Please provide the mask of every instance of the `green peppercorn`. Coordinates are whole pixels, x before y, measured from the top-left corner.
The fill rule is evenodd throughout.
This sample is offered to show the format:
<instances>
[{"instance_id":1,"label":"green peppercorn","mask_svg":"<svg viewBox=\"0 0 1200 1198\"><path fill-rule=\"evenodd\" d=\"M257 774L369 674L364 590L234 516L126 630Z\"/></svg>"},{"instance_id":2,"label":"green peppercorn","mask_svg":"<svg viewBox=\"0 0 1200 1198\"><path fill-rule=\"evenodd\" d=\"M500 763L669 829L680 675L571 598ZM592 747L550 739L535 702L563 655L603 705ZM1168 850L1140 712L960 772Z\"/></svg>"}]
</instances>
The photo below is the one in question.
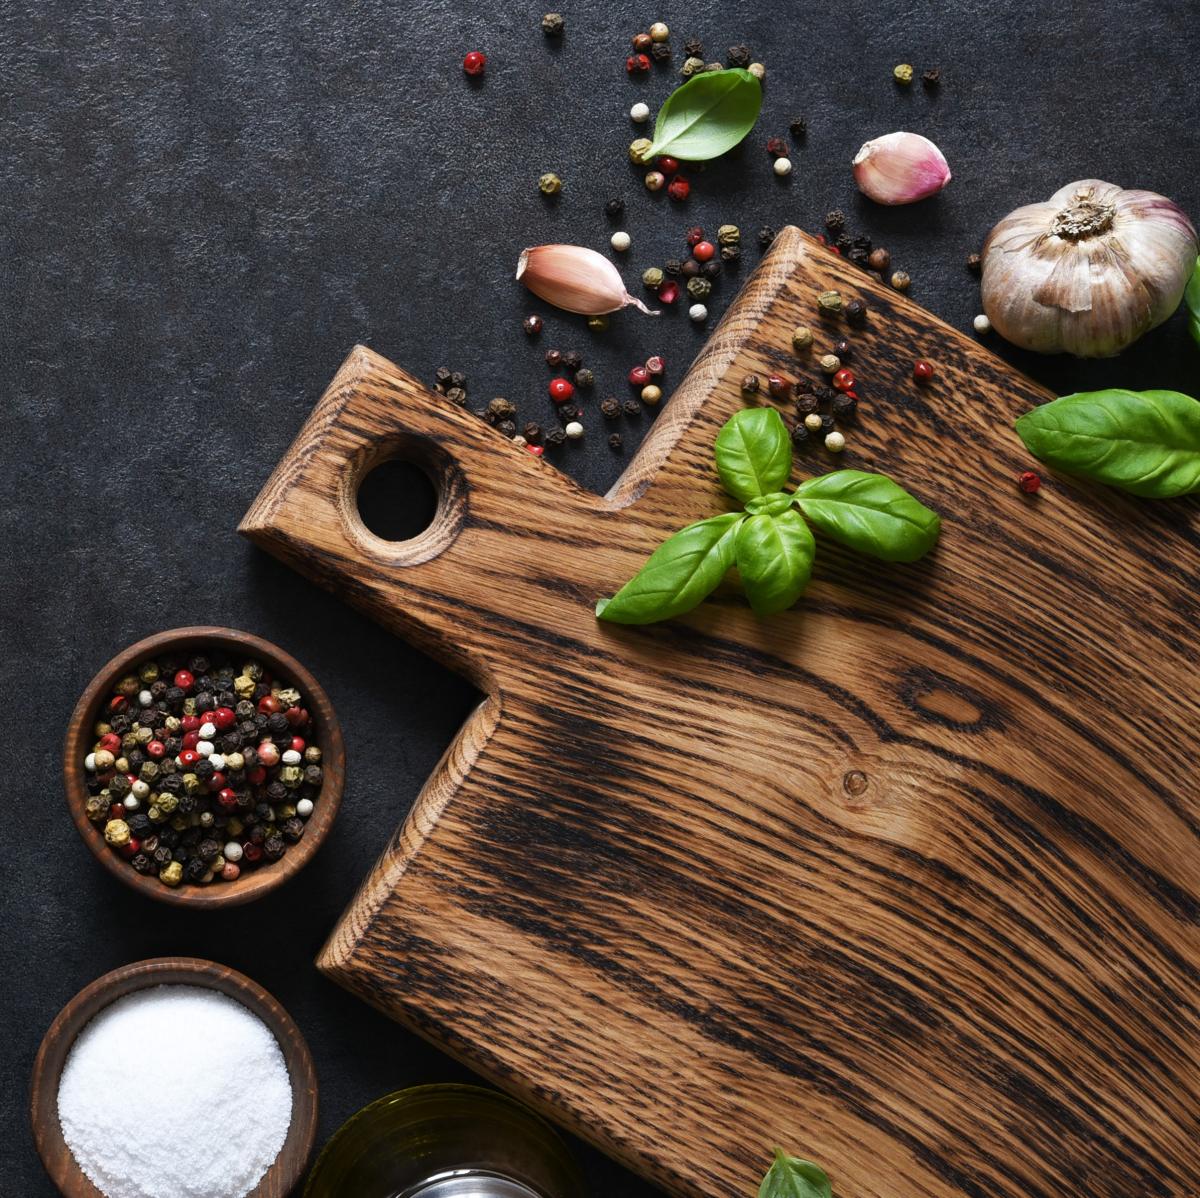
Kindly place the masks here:
<instances>
[{"instance_id":1,"label":"green peppercorn","mask_svg":"<svg viewBox=\"0 0 1200 1198\"><path fill-rule=\"evenodd\" d=\"M911 84L914 74L914 69L911 64L906 63L902 63L895 66L893 70L893 76L896 82L902 85L906 85Z\"/></svg>"},{"instance_id":2,"label":"green peppercorn","mask_svg":"<svg viewBox=\"0 0 1200 1198\"><path fill-rule=\"evenodd\" d=\"M649 138L642 137L636 139L630 143L628 154L631 162L640 165L645 162L645 154L651 147L653 143Z\"/></svg>"},{"instance_id":3,"label":"green peppercorn","mask_svg":"<svg viewBox=\"0 0 1200 1198\"><path fill-rule=\"evenodd\" d=\"M106 842L113 847L119 848L129 843L131 834L128 824L122 819L113 819L105 824L104 835Z\"/></svg>"},{"instance_id":4,"label":"green peppercorn","mask_svg":"<svg viewBox=\"0 0 1200 1198\"><path fill-rule=\"evenodd\" d=\"M552 172L546 172L539 177L538 184L539 189L544 195L553 196L561 192L563 184L559 176Z\"/></svg>"},{"instance_id":5,"label":"green peppercorn","mask_svg":"<svg viewBox=\"0 0 1200 1198\"><path fill-rule=\"evenodd\" d=\"M118 682L115 688L117 692L127 698L131 697L139 691L140 687L140 682L136 675L129 674L122 677Z\"/></svg>"},{"instance_id":6,"label":"green peppercorn","mask_svg":"<svg viewBox=\"0 0 1200 1198\"><path fill-rule=\"evenodd\" d=\"M713 61L704 64L703 69L704 73L718 72L724 70L724 64L717 61Z\"/></svg>"},{"instance_id":7,"label":"green peppercorn","mask_svg":"<svg viewBox=\"0 0 1200 1198\"><path fill-rule=\"evenodd\" d=\"M793 330L791 339L794 352L800 352L810 349L813 343L813 335L811 329L805 326L798 326Z\"/></svg>"},{"instance_id":8,"label":"green peppercorn","mask_svg":"<svg viewBox=\"0 0 1200 1198\"><path fill-rule=\"evenodd\" d=\"M609 316L601 314L592 316L588 318L587 325L590 331L595 332L603 332L608 330L609 326Z\"/></svg>"},{"instance_id":9,"label":"green peppercorn","mask_svg":"<svg viewBox=\"0 0 1200 1198\"><path fill-rule=\"evenodd\" d=\"M689 296L698 301L707 298L710 294L712 290L712 283L706 278L698 276L689 279L686 285Z\"/></svg>"},{"instance_id":10,"label":"green peppercorn","mask_svg":"<svg viewBox=\"0 0 1200 1198\"><path fill-rule=\"evenodd\" d=\"M565 26L564 18L559 12L545 13L541 21L541 27L545 35L551 37L557 37L562 36Z\"/></svg>"},{"instance_id":11,"label":"green peppercorn","mask_svg":"<svg viewBox=\"0 0 1200 1198\"><path fill-rule=\"evenodd\" d=\"M680 75L685 78L689 78L700 72L705 70L705 64L702 58L694 56L689 56L685 60L680 69Z\"/></svg>"},{"instance_id":12,"label":"green peppercorn","mask_svg":"<svg viewBox=\"0 0 1200 1198\"><path fill-rule=\"evenodd\" d=\"M737 225L727 224L719 226L717 237L719 245L724 246L740 244L740 230Z\"/></svg>"},{"instance_id":13,"label":"green peppercorn","mask_svg":"<svg viewBox=\"0 0 1200 1198\"><path fill-rule=\"evenodd\" d=\"M319 746L315 745L310 745L305 749L304 756L304 760L310 764L319 764L322 759L322 752Z\"/></svg>"},{"instance_id":14,"label":"green peppercorn","mask_svg":"<svg viewBox=\"0 0 1200 1198\"><path fill-rule=\"evenodd\" d=\"M825 315L839 315L843 309L843 299L839 292L832 290L821 293L818 297L817 304L819 311Z\"/></svg>"},{"instance_id":15,"label":"green peppercorn","mask_svg":"<svg viewBox=\"0 0 1200 1198\"><path fill-rule=\"evenodd\" d=\"M156 662L151 660L143 663L138 672L138 676L140 680L145 686L149 686L159 679L159 668Z\"/></svg>"},{"instance_id":16,"label":"green peppercorn","mask_svg":"<svg viewBox=\"0 0 1200 1198\"><path fill-rule=\"evenodd\" d=\"M106 821L111 807L111 802L107 797L93 796L86 799L85 810L88 820L94 823L100 823Z\"/></svg>"},{"instance_id":17,"label":"green peppercorn","mask_svg":"<svg viewBox=\"0 0 1200 1198\"><path fill-rule=\"evenodd\" d=\"M255 681L245 674L243 674L234 679L234 689L236 694L243 699L247 699L253 694L255 687Z\"/></svg>"},{"instance_id":18,"label":"green peppercorn","mask_svg":"<svg viewBox=\"0 0 1200 1198\"><path fill-rule=\"evenodd\" d=\"M292 789L299 786L303 778L303 772L299 766L283 766L279 772L279 780L285 786Z\"/></svg>"},{"instance_id":19,"label":"green peppercorn","mask_svg":"<svg viewBox=\"0 0 1200 1198\"><path fill-rule=\"evenodd\" d=\"M720 256L723 261L729 262L733 262L739 259L741 255L741 250L740 245L734 244L732 245L725 245L720 247Z\"/></svg>"},{"instance_id":20,"label":"green peppercorn","mask_svg":"<svg viewBox=\"0 0 1200 1198\"><path fill-rule=\"evenodd\" d=\"M159 872L159 880L164 884L172 888L178 887L182 882L184 873L182 863L174 860Z\"/></svg>"},{"instance_id":21,"label":"green peppercorn","mask_svg":"<svg viewBox=\"0 0 1200 1198\"><path fill-rule=\"evenodd\" d=\"M664 282L665 276L663 270L657 267L652 267L645 270L642 275L642 282L645 287L652 290L656 290Z\"/></svg>"}]
</instances>

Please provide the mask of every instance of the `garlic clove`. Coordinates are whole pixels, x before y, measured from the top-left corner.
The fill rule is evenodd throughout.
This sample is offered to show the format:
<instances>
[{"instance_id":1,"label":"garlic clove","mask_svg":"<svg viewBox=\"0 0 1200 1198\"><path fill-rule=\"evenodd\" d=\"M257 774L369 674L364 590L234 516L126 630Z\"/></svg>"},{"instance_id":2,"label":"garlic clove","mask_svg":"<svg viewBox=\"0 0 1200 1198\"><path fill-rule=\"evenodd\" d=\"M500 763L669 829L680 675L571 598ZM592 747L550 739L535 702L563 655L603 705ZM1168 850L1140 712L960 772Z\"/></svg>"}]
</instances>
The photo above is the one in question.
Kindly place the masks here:
<instances>
[{"instance_id":1,"label":"garlic clove","mask_svg":"<svg viewBox=\"0 0 1200 1198\"><path fill-rule=\"evenodd\" d=\"M631 305L650 315L659 315L628 293L615 265L601 254L586 247L558 244L526 248L520 255L515 278L549 304L568 311L589 316L603 315Z\"/></svg>"},{"instance_id":2,"label":"garlic clove","mask_svg":"<svg viewBox=\"0 0 1200 1198\"><path fill-rule=\"evenodd\" d=\"M860 191L874 201L887 205L907 204L927 198L942 190L951 179L951 173L945 158L937 146L930 140L918 134L900 131L868 141L861 148L852 163L855 180Z\"/></svg>"}]
</instances>

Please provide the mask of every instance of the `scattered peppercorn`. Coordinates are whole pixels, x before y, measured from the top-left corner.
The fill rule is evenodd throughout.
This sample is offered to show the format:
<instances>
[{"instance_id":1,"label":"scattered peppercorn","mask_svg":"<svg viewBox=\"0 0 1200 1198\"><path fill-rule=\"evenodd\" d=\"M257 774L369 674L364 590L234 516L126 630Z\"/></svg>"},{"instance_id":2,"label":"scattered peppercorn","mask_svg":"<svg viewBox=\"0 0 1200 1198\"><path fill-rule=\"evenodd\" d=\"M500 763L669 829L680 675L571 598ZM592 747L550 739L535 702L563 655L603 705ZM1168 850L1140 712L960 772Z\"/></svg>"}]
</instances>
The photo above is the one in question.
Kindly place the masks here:
<instances>
[{"instance_id":1,"label":"scattered peppercorn","mask_svg":"<svg viewBox=\"0 0 1200 1198\"><path fill-rule=\"evenodd\" d=\"M708 280L712 280L718 277L721 273L722 269L720 261L714 259L702 264L701 269L701 275Z\"/></svg>"},{"instance_id":2,"label":"scattered peppercorn","mask_svg":"<svg viewBox=\"0 0 1200 1198\"><path fill-rule=\"evenodd\" d=\"M843 393L836 396L832 402L831 409L834 419L840 423L853 424L857 421L857 398L852 395Z\"/></svg>"},{"instance_id":3,"label":"scattered peppercorn","mask_svg":"<svg viewBox=\"0 0 1200 1198\"><path fill-rule=\"evenodd\" d=\"M628 153L631 162L638 165L642 165L645 161L645 154L651 147L653 143L649 138L642 137L635 139L630 144Z\"/></svg>"},{"instance_id":4,"label":"scattered peppercorn","mask_svg":"<svg viewBox=\"0 0 1200 1198\"><path fill-rule=\"evenodd\" d=\"M451 376L451 370L447 367L443 366L438 368L435 373L435 388L440 391L444 391L450 384Z\"/></svg>"},{"instance_id":5,"label":"scattered peppercorn","mask_svg":"<svg viewBox=\"0 0 1200 1198\"><path fill-rule=\"evenodd\" d=\"M643 181L645 186L648 191L655 192L660 191L666 183L665 177L660 171L650 171L645 176Z\"/></svg>"},{"instance_id":6,"label":"scattered peppercorn","mask_svg":"<svg viewBox=\"0 0 1200 1198\"><path fill-rule=\"evenodd\" d=\"M601 401L599 407L603 417L610 420L618 418L621 411L621 407L619 401L614 397L608 397Z\"/></svg>"},{"instance_id":7,"label":"scattered peppercorn","mask_svg":"<svg viewBox=\"0 0 1200 1198\"><path fill-rule=\"evenodd\" d=\"M720 254L721 259L726 262L734 262L740 259L741 253L740 245L736 244L721 245Z\"/></svg>"},{"instance_id":8,"label":"scattered peppercorn","mask_svg":"<svg viewBox=\"0 0 1200 1198\"><path fill-rule=\"evenodd\" d=\"M881 273L886 271L890 268L891 262L891 258L890 251L883 247L879 247L871 250L868 257L868 265L870 269Z\"/></svg>"},{"instance_id":9,"label":"scattered peppercorn","mask_svg":"<svg viewBox=\"0 0 1200 1198\"><path fill-rule=\"evenodd\" d=\"M629 398L622 403L624 414L628 417L633 417L640 416L643 410L642 406L638 400L633 398Z\"/></svg>"},{"instance_id":10,"label":"scattered peppercorn","mask_svg":"<svg viewBox=\"0 0 1200 1198\"><path fill-rule=\"evenodd\" d=\"M1040 489L1041 483L1041 479L1039 475L1032 471L1025 471L1020 474L1018 478L1018 485L1021 491L1027 494L1034 494Z\"/></svg>"},{"instance_id":11,"label":"scattered peppercorn","mask_svg":"<svg viewBox=\"0 0 1200 1198\"><path fill-rule=\"evenodd\" d=\"M789 431L791 439L794 445L799 446L805 445L809 440L809 432L802 421L797 421L791 425Z\"/></svg>"},{"instance_id":12,"label":"scattered peppercorn","mask_svg":"<svg viewBox=\"0 0 1200 1198\"><path fill-rule=\"evenodd\" d=\"M649 71L651 66L651 62L649 56L645 53L638 53L628 57L626 61L626 68L629 73L643 73Z\"/></svg>"},{"instance_id":13,"label":"scattered peppercorn","mask_svg":"<svg viewBox=\"0 0 1200 1198\"><path fill-rule=\"evenodd\" d=\"M538 184L539 189L544 195L551 196L559 194L561 192L563 184L559 176L552 172L546 172L539 177Z\"/></svg>"},{"instance_id":14,"label":"scattered peppercorn","mask_svg":"<svg viewBox=\"0 0 1200 1198\"><path fill-rule=\"evenodd\" d=\"M795 141L801 141L805 139L808 130L807 121L804 117L797 116L793 118L789 124L789 130L790 134Z\"/></svg>"},{"instance_id":15,"label":"scattered peppercorn","mask_svg":"<svg viewBox=\"0 0 1200 1198\"><path fill-rule=\"evenodd\" d=\"M687 290L689 295L692 299L697 301L705 299L711 294L712 288L712 284L710 280L701 276L697 276L689 279L687 283Z\"/></svg>"},{"instance_id":16,"label":"scattered peppercorn","mask_svg":"<svg viewBox=\"0 0 1200 1198\"><path fill-rule=\"evenodd\" d=\"M689 38L684 42L683 47L684 53L690 56L704 58L704 51L702 42L696 38Z\"/></svg>"},{"instance_id":17,"label":"scattered peppercorn","mask_svg":"<svg viewBox=\"0 0 1200 1198\"><path fill-rule=\"evenodd\" d=\"M966 266L969 271L977 274L981 272L982 266L982 259L980 254L972 252L968 255L965 261Z\"/></svg>"},{"instance_id":18,"label":"scattered peppercorn","mask_svg":"<svg viewBox=\"0 0 1200 1198\"><path fill-rule=\"evenodd\" d=\"M543 327L543 321L541 317L535 314L531 314L523 321L523 327L526 334L530 336L534 336L540 333Z\"/></svg>"},{"instance_id":19,"label":"scattered peppercorn","mask_svg":"<svg viewBox=\"0 0 1200 1198\"><path fill-rule=\"evenodd\" d=\"M650 290L655 290L663 283L665 275L662 269L657 267L651 267L643 271L642 278L643 285Z\"/></svg>"},{"instance_id":20,"label":"scattered peppercorn","mask_svg":"<svg viewBox=\"0 0 1200 1198\"><path fill-rule=\"evenodd\" d=\"M561 36L564 32L565 22L563 17L560 13L554 12L544 14L541 23L542 31L548 36L555 37Z\"/></svg>"},{"instance_id":21,"label":"scattered peppercorn","mask_svg":"<svg viewBox=\"0 0 1200 1198\"><path fill-rule=\"evenodd\" d=\"M905 292L909 289L911 281L909 274L903 271L897 271L892 274L890 281L892 288L901 292Z\"/></svg>"},{"instance_id":22,"label":"scattered peppercorn","mask_svg":"<svg viewBox=\"0 0 1200 1198\"><path fill-rule=\"evenodd\" d=\"M611 450L621 450L623 443L622 435L618 432L615 432L608 435L607 442Z\"/></svg>"},{"instance_id":23,"label":"scattered peppercorn","mask_svg":"<svg viewBox=\"0 0 1200 1198\"><path fill-rule=\"evenodd\" d=\"M751 52L746 45L736 45L729 48L727 54L727 62L730 67L743 69L748 68L752 60Z\"/></svg>"},{"instance_id":24,"label":"scattered peppercorn","mask_svg":"<svg viewBox=\"0 0 1200 1198\"><path fill-rule=\"evenodd\" d=\"M902 63L895 66L893 70L893 78L898 84L907 85L911 83L914 75L914 69L911 64Z\"/></svg>"},{"instance_id":25,"label":"scattered peppercorn","mask_svg":"<svg viewBox=\"0 0 1200 1198\"><path fill-rule=\"evenodd\" d=\"M556 447L561 445L566 441L566 436L561 428L555 428L546 433L544 439L545 446Z\"/></svg>"},{"instance_id":26,"label":"scattered peppercorn","mask_svg":"<svg viewBox=\"0 0 1200 1198\"><path fill-rule=\"evenodd\" d=\"M546 364L552 368L558 368L562 363L563 357L561 352L556 349L548 349L544 354Z\"/></svg>"},{"instance_id":27,"label":"scattered peppercorn","mask_svg":"<svg viewBox=\"0 0 1200 1198\"><path fill-rule=\"evenodd\" d=\"M787 157L789 152L789 148L787 143L782 137L776 136L771 136L766 143L766 151L772 158Z\"/></svg>"},{"instance_id":28,"label":"scattered peppercorn","mask_svg":"<svg viewBox=\"0 0 1200 1198\"><path fill-rule=\"evenodd\" d=\"M625 201L617 196L608 200L605 205L604 209L606 216L610 219L617 219L622 216L625 210Z\"/></svg>"},{"instance_id":29,"label":"scattered peppercorn","mask_svg":"<svg viewBox=\"0 0 1200 1198\"><path fill-rule=\"evenodd\" d=\"M758 376L754 374L749 374L744 376L741 382L741 389L743 393L750 394L754 394L758 393L760 386L760 381Z\"/></svg>"},{"instance_id":30,"label":"scattered peppercorn","mask_svg":"<svg viewBox=\"0 0 1200 1198\"><path fill-rule=\"evenodd\" d=\"M512 420L516 414L515 406L507 399L503 397L495 397L487 406L485 416L489 423L496 424L504 420Z\"/></svg>"},{"instance_id":31,"label":"scattered peppercorn","mask_svg":"<svg viewBox=\"0 0 1200 1198\"><path fill-rule=\"evenodd\" d=\"M631 43L635 51L644 52L648 51L653 44L653 40L648 32L641 32L632 36Z\"/></svg>"},{"instance_id":32,"label":"scattered peppercorn","mask_svg":"<svg viewBox=\"0 0 1200 1198\"><path fill-rule=\"evenodd\" d=\"M108 710L117 712L95 726L96 744L83 763L88 795L86 810L89 820L102 828L106 842L141 874L157 874L165 885L208 884L215 874L210 864L218 859L221 839L241 835L251 822L273 828L282 817L272 796L279 777L301 756L294 746L313 740L311 718L299 690L270 678L261 663L249 660L239 667L229 660L196 654L185 669L169 657L144 661L135 674L118 680ZM309 816L322 779L319 775L302 789ZM443 367L436 373L440 385L452 384L456 374ZM237 822L235 811L247 812L247 823Z\"/></svg>"},{"instance_id":33,"label":"scattered peppercorn","mask_svg":"<svg viewBox=\"0 0 1200 1198\"><path fill-rule=\"evenodd\" d=\"M845 305L844 314L848 323L856 327L862 327L866 322L868 308L865 302L860 299L854 299Z\"/></svg>"},{"instance_id":34,"label":"scattered peppercorn","mask_svg":"<svg viewBox=\"0 0 1200 1198\"><path fill-rule=\"evenodd\" d=\"M640 397L643 403L651 406L656 405L661 400L662 394L661 388L654 384L649 384L643 388L640 393Z\"/></svg>"},{"instance_id":35,"label":"scattered peppercorn","mask_svg":"<svg viewBox=\"0 0 1200 1198\"><path fill-rule=\"evenodd\" d=\"M534 422L530 422L525 424L522 430L522 435L528 443L537 444L541 442L543 433L541 426Z\"/></svg>"},{"instance_id":36,"label":"scattered peppercorn","mask_svg":"<svg viewBox=\"0 0 1200 1198\"><path fill-rule=\"evenodd\" d=\"M730 224L724 224L719 227L717 237L718 244L722 246L736 245L740 244L740 231L738 226Z\"/></svg>"},{"instance_id":37,"label":"scattered peppercorn","mask_svg":"<svg viewBox=\"0 0 1200 1198\"><path fill-rule=\"evenodd\" d=\"M765 250L772 244L776 236L776 230L769 226L764 226L759 229L757 236L760 247Z\"/></svg>"},{"instance_id":38,"label":"scattered peppercorn","mask_svg":"<svg viewBox=\"0 0 1200 1198\"><path fill-rule=\"evenodd\" d=\"M667 187L667 192L670 199L677 202L681 202L687 199L690 193L690 184L686 178L681 175L677 175L676 177L672 178Z\"/></svg>"},{"instance_id":39,"label":"scattered peppercorn","mask_svg":"<svg viewBox=\"0 0 1200 1198\"><path fill-rule=\"evenodd\" d=\"M574 381L577 387L588 388L594 385L594 373L590 368L582 367L575 372Z\"/></svg>"},{"instance_id":40,"label":"scattered peppercorn","mask_svg":"<svg viewBox=\"0 0 1200 1198\"><path fill-rule=\"evenodd\" d=\"M653 355L648 357L645 363L646 368L652 377L661 377L665 371L665 362L662 356L658 355Z\"/></svg>"},{"instance_id":41,"label":"scattered peppercorn","mask_svg":"<svg viewBox=\"0 0 1200 1198\"><path fill-rule=\"evenodd\" d=\"M761 82L765 80L766 71L765 67L762 63L752 62L747 69L749 73Z\"/></svg>"},{"instance_id":42,"label":"scattered peppercorn","mask_svg":"<svg viewBox=\"0 0 1200 1198\"><path fill-rule=\"evenodd\" d=\"M604 332L608 330L609 326L609 317L606 315L593 315L587 319L587 325L590 331L595 332Z\"/></svg>"},{"instance_id":43,"label":"scattered peppercorn","mask_svg":"<svg viewBox=\"0 0 1200 1198\"><path fill-rule=\"evenodd\" d=\"M844 338L839 338L834 344L831 351L838 356L845 363L851 359L853 352L853 347L850 341Z\"/></svg>"},{"instance_id":44,"label":"scattered peppercorn","mask_svg":"<svg viewBox=\"0 0 1200 1198\"><path fill-rule=\"evenodd\" d=\"M793 350L798 353L810 349L814 339L811 329L805 326L799 326L793 329L791 339Z\"/></svg>"},{"instance_id":45,"label":"scattered peppercorn","mask_svg":"<svg viewBox=\"0 0 1200 1198\"><path fill-rule=\"evenodd\" d=\"M658 291L658 297L661 302L668 305L673 304L677 301L679 294L679 287L675 282L669 280L662 285Z\"/></svg>"},{"instance_id":46,"label":"scattered peppercorn","mask_svg":"<svg viewBox=\"0 0 1200 1198\"><path fill-rule=\"evenodd\" d=\"M685 60L680 69L680 74L685 78L689 78L705 69L705 64L703 58L696 56L689 56Z\"/></svg>"},{"instance_id":47,"label":"scattered peppercorn","mask_svg":"<svg viewBox=\"0 0 1200 1198\"><path fill-rule=\"evenodd\" d=\"M565 351L561 356L561 362L563 367L568 370L574 372L579 370L583 365L583 356L579 351L573 350Z\"/></svg>"},{"instance_id":48,"label":"scattered peppercorn","mask_svg":"<svg viewBox=\"0 0 1200 1198\"><path fill-rule=\"evenodd\" d=\"M925 88L932 90L937 88L940 84L940 68L929 68L922 72L922 83Z\"/></svg>"},{"instance_id":49,"label":"scattered peppercorn","mask_svg":"<svg viewBox=\"0 0 1200 1198\"><path fill-rule=\"evenodd\" d=\"M648 32L651 38L657 44L665 43L669 39L670 33L669 28L664 22L658 21L650 25Z\"/></svg>"},{"instance_id":50,"label":"scattered peppercorn","mask_svg":"<svg viewBox=\"0 0 1200 1198\"><path fill-rule=\"evenodd\" d=\"M774 398L783 398L787 396L791 388L791 386L787 380L781 376L776 374L771 374L767 380L768 392Z\"/></svg>"},{"instance_id":51,"label":"scattered peppercorn","mask_svg":"<svg viewBox=\"0 0 1200 1198\"><path fill-rule=\"evenodd\" d=\"M468 76L475 77L482 76L486 68L486 57L481 51L471 51L463 59L463 70Z\"/></svg>"},{"instance_id":52,"label":"scattered peppercorn","mask_svg":"<svg viewBox=\"0 0 1200 1198\"><path fill-rule=\"evenodd\" d=\"M855 247L853 238L846 232L839 234L835 242L835 245L839 252L844 255L849 253Z\"/></svg>"},{"instance_id":53,"label":"scattered peppercorn","mask_svg":"<svg viewBox=\"0 0 1200 1198\"><path fill-rule=\"evenodd\" d=\"M676 276L680 275L682 267L682 262L678 259L668 259L664 264L664 271L666 275Z\"/></svg>"},{"instance_id":54,"label":"scattered peppercorn","mask_svg":"<svg viewBox=\"0 0 1200 1198\"><path fill-rule=\"evenodd\" d=\"M798 415L808 415L817 412L819 407L819 401L816 395L811 393L804 393L797 396L795 405Z\"/></svg>"},{"instance_id":55,"label":"scattered peppercorn","mask_svg":"<svg viewBox=\"0 0 1200 1198\"><path fill-rule=\"evenodd\" d=\"M819 358L818 363L822 371L829 375L833 375L840 370L841 366L839 358L833 354L824 354Z\"/></svg>"},{"instance_id":56,"label":"scattered peppercorn","mask_svg":"<svg viewBox=\"0 0 1200 1198\"><path fill-rule=\"evenodd\" d=\"M932 363L926 360L917 360L914 364L912 370L914 379L919 382L926 382L933 378L935 372Z\"/></svg>"},{"instance_id":57,"label":"scattered peppercorn","mask_svg":"<svg viewBox=\"0 0 1200 1198\"><path fill-rule=\"evenodd\" d=\"M840 210L832 210L826 214L824 223L827 230L835 235L841 233L845 227L845 218L844 213Z\"/></svg>"},{"instance_id":58,"label":"scattered peppercorn","mask_svg":"<svg viewBox=\"0 0 1200 1198\"><path fill-rule=\"evenodd\" d=\"M821 292L817 299L817 305L819 312L823 315L838 315L842 312L844 304L843 299L839 292L832 290Z\"/></svg>"}]
</instances>

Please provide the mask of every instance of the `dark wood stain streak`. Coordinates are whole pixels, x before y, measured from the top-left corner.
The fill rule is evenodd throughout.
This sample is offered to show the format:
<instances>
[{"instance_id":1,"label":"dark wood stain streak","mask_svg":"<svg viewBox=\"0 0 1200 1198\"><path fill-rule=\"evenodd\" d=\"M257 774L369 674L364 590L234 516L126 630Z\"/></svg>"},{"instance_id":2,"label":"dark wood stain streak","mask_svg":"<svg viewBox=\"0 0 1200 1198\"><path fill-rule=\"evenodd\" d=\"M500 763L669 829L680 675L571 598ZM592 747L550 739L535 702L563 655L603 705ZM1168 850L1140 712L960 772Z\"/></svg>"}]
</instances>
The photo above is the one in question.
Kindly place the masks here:
<instances>
[{"instance_id":1,"label":"dark wood stain streak","mask_svg":"<svg viewBox=\"0 0 1200 1198\"><path fill-rule=\"evenodd\" d=\"M824 1162L841 1198L1197 1197L1200 1192L1200 838L1196 622L1200 612L1197 503L1151 504L1061 478L1030 502L1011 483L1027 460L1010 422L1047 395L973 342L789 229L748 281L609 496L594 496L365 349L352 354L242 525L255 540L465 674L488 696L452 746L319 958L330 975L682 1197L752 1193L775 1142ZM829 288L868 298L869 328L853 334L863 416L842 464L886 471L944 515L943 543L922 563L882 568L822 541L811 592L795 611L759 623L729 586L681 621L640 630L601 626L590 608L629 577L666 534L729 507L711 471L711 439L742 398L745 373L819 376L812 362L790 353L790 329L808 323L823 346L846 330L816 317L814 295ZM363 473L393 453L421 463L442 496L433 527L408 543L384 544L361 527L354 498ZM939 374L927 389L911 383L912 359L934 358ZM825 468L816 454L797 456L795 479Z\"/></svg>"}]
</instances>

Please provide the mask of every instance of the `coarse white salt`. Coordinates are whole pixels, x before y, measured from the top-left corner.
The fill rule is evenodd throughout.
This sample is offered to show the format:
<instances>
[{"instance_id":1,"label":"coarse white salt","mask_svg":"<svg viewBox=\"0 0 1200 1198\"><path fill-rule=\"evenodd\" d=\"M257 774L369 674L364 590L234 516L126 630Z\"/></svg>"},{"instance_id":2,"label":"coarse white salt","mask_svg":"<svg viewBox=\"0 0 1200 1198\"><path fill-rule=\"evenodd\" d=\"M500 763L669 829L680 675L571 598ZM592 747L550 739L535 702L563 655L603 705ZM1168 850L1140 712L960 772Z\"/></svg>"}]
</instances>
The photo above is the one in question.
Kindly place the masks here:
<instances>
[{"instance_id":1,"label":"coarse white salt","mask_svg":"<svg viewBox=\"0 0 1200 1198\"><path fill-rule=\"evenodd\" d=\"M281 1150L292 1118L292 1088L281 1049L267 1025L238 1001L216 990L182 985L163 985L140 990L117 1000L96 1015L75 1040L63 1068L58 1091L58 1114L66 1142L85 1175L109 1198L243 1198L260 1181Z\"/></svg>"}]
</instances>

